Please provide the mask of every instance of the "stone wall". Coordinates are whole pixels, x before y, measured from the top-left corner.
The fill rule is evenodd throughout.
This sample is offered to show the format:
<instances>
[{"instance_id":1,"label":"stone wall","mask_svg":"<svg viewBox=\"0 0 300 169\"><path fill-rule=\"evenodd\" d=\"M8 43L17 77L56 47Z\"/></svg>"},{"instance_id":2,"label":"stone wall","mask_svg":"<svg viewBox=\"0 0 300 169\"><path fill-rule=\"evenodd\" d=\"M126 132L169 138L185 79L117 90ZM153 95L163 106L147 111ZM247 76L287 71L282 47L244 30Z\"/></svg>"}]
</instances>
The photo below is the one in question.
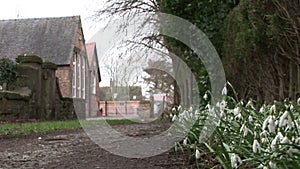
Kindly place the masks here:
<instances>
[{"instance_id":1,"label":"stone wall","mask_svg":"<svg viewBox=\"0 0 300 169\"><path fill-rule=\"evenodd\" d=\"M55 73L58 66L50 62L44 61L39 57L31 53L26 53L20 56L15 60L18 62L17 69L17 79L11 86L9 91L7 90L0 91L0 118L5 119L5 118L28 119L52 120L59 119L68 119L76 117L74 114L74 110L73 101L71 98L63 98L59 87L59 83Z\"/></svg>"}]
</instances>

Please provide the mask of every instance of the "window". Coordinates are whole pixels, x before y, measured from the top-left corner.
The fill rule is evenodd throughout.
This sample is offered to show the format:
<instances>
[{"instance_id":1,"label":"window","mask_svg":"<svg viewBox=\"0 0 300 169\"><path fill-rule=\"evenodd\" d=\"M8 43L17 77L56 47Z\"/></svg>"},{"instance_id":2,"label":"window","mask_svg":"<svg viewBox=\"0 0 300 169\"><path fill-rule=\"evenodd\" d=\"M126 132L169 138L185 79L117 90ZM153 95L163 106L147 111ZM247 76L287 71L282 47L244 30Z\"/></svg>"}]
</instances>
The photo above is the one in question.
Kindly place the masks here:
<instances>
[{"instance_id":1,"label":"window","mask_svg":"<svg viewBox=\"0 0 300 169\"><path fill-rule=\"evenodd\" d=\"M75 51L73 58L73 73L72 88L72 95L74 99L76 96L76 92L77 94L76 90L77 82L77 54Z\"/></svg>"}]
</instances>

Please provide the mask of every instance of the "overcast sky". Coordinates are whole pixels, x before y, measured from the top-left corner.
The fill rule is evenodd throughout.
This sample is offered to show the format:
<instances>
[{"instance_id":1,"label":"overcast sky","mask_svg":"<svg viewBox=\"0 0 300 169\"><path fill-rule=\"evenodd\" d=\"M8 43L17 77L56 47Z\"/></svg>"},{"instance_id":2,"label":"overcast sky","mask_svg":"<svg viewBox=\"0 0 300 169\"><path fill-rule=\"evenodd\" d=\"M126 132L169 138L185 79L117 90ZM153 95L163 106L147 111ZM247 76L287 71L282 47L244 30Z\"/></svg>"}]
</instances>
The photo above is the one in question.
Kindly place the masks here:
<instances>
[{"instance_id":1,"label":"overcast sky","mask_svg":"<svg viewBox=\"0 0 300 169\"><path fill-rule=\"evenodd\" d=\"M0 19L5 19L28 18L54 17L70 16L79 15L81 16L86 42L93 36L93 34L103 25L100 23L96 23L92 22L89 18L93 14L95 10L100 8L105 0L46 0L9 0L7 1L1 1L0 10Z\"/></svg>"}]
</instances>

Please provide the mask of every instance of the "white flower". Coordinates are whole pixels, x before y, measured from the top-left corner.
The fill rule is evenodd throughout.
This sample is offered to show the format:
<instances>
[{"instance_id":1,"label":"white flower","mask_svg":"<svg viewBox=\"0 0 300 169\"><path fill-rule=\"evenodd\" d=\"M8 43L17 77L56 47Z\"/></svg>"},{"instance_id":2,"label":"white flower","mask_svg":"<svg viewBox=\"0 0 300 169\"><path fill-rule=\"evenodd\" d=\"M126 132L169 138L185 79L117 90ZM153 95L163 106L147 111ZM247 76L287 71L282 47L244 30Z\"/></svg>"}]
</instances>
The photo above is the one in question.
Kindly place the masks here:
<instances>
[{"instance_id":1,"label":"white flower","mask_svg":"<svg viewBox=\"0 0 300 169\"><path fill-rule=\"evenodd\" d=\"M191 112L193 112L193 107L191 106L189 110Z\"/></svg>"},{"instance_id":2,"label":"white flower","mask_svg":"<svg viewBox=\"0 0 300 169\"><path fill-rule=\"evenodd\" d=\"M255 123L254 126L254 130L262 128L261 127L261 125L259 123Z\"/></svg>"},{"instance_id":3,"label":"white flower","mask_svg":"<svg viewBox=\"0 0 300 169\"><path fill-rule=\"evenodd\" d=\"M174 106L172 109L172 112L175 112L176 110L176 108Z\"/></svg>"},{"instance_id":4,"label":"white flower","mask_svg":"<svg viewBox=\"0 0 300 169\"><path fill-rule=\"evenodd\" d=\"M280 118L279 123L279 127L282 127L286 125L287 123L286 119L289 115L289 112L287 111L286 110Z\"/></svg>"},{"instance_id":5,"label":"white flower","mask_svg":"<svg viewBox=\"0 0 300 169\"><path fill-rule=\"evenodd\" d=\"M259 113L263 113L262 114L266 111L265 110L264 106L262 106L259 111Z\"/></svg>"},{"instance_id":6,"label":"white flower","mask_svg":"<svg viewBox=\"0 0 300 169\"><path fill-rule=\"evenodd\" d=\"M180 111L181 111L182 107L183 106L179 105L177 110Z\"/></svg>"},{"instance_id":7,"label":"white flower","mask_svg":"<svg viewBox=\"0 0 300 169\"><path fill-rule=\"evenodd\" d=\"M275 104L271 106L270 111L273 112L271 111L275 112L276 111L276 107Z\"/></svg>"},{"instance_id":8,"label":"white flower","mask_svg":"<svg viewBox=\"0 0 300 169\"><path fill-rule=\"evenodd\" d=\"M221 111L220 113L220 117L223 117L225 115L224 111Z\"/></svg>"},{"instance_id":9,"label":"white flower","mask_svg":"<svg viewBox=\"0 0 300 169\"><path fill-rule=\"evenodd\" d=\"M174 115L172 119L172 121L173 123L176 119L177 121L177 115Z\"/></svg>"},{"instance_id":10,"label":"white flower","mask_svg":"<svg viewBox=\"0 0 300 169\"><path fill-rule=\"evenodd\" d=\"M297 104L300 105L300 98L297 99Z\"/></svg>"},{"instance_id":11,"label":"white flower","mask_svg":"<svg viewBox=\"0 0 300 169\"><path fill-rule=\"evenodd\" d=\"M169 116L171 117L169 118L173 118L173 114L171 112Z\"/></svg>"},{"instance_id":12,"label":"white flower","mask_svg":"<svg viewBox=\"0 0 300 169\"><path fill-rule=\"evenodd\" d=\"M236 168L234 169L238 168L239 165L242 164L242 161L238 155L234 153L232 153L231 156L231 164L232 168Z\"/></svg>"},{"instance_id":13,"label":"white flower","mask_svg":"<svg viewBox=\"0 0 300 169\"><path fill-rule=\"evenodd\" d=\"M268 123L270 116L268 116L263 123L262 130L265 130L268 124Z\"/></svg>"},{"instance_id":14,"label":"white flower","mask_svg":"<svg viewBox=\"0 0 300 169\"><path fill-rule=\"evenodd\" d=\"M281 140L284 138L281 132L279 131L276 136Z\"/></svg>"},{"instance_id":15,"label":"white flower","mask_svg":"<svg viewBox=\"0 0 300 169\"><path fill-rule=\"evenodd\" d=\"M300 138L299 136L296 140L295 138L295 142L296 144L300 143Z\"/></svg>"},{"instance_id":16,"label":"white flower","mask_svg":"<svg viewBox=\"0 0 300 169\"><path fill-rule=\"evenodd\" d=\"M243 137L246 137L249 131L252 133L246 126L247 125L243 124L240 129L240 133L244 132L243 133Z\"/></svg>"},{"instance_id":17,"label":"white flower","mask_svg":"<svg viewBox=\"0 0 300 169\"><path fill-rule=\"evenodd\" d=\"M203 97L204 100L207 100L208 98L208 96L206 92Z\"/></svg>"},{"instance_id":18,"label":"white flower","mask_svg":"<svg viewBox=\"0 0 300 169\"><path fill-rule=\"evenodd\" d=\"M266 144L268 143L268 138L265 137L261 139L261 143Z\"/></svg>"},{"instance_id":19,"label":"white flower","mask_svg":"<svg viewBox=\"0 0 300 169\"><path fill-rule=\"evenodd\" d=\"M271 145L271 149L274 150L275 150L277 144L278 136L277 136L272 140Z\"/></svg>"},{"instance_id":20,"label":"white flower","mask_svg":"<svg viewBox=\"0 0 300 169\"><path fill-rule=\"evenodd\" d=\"M253 117L250 115L248 118L248 120L250 123L253 122Z\"/></svg>"},{"instance_id":21,"label":"white flower","mask_svg":"<svg viewBox=\"0 0 300 169\"><path fill-rule=\"evenodd\" d=\"M290 143L289 139L285 136L281 141L280 143L283 144L289 144Z\"/></svg>"},{"instance_id":22,"label":"white flower","mask_svg":"<svg viewBox=\"0 0 300 169\"><path fill-rule=\"evenodd\" d=\"M43 137L38 137L38 140L41 140L42 138Z\"/></svg>"},{"instance_id":23,"label":"white flower","mask_svg":"<svg viewBox=\"0 0 300 169\"><path fill-rule=\"evenodd\" d=\"M256 168L260 168L267 169L269 168L261 164Z\"/></svg>"},{"instance_id":24,"label":"white flower","mask_svg":"<svg viewBox=\"0 0 300 169\"><path fill-rule=\"evenodd\" d=\"M290 110L293 110L294 108L295 107L291 104L290 106Z\"/></svg>"},{"instance_id":25,"label":"white flower","mask_svg":"<svg viewBox=\"0 0 300 169\"><path fill-rule=\"evenodd\" d=\"M223 96L227 95L227 89L225 85L224 88L222 90L222 94Z\"/></svg>"},{"instance_id":26,"label":"white flower","mask_svg":"<svg viewBox=\"0 0 300 169\"><path fill-rule=\"evenodd\" d=\"M264 131L260 133L260 137L267 137L268 136L268 132L266 130L262 130Z\"/></svg>"},{"instance_id":27,"label":"white flower","mask_svg":"<svg viewBox=\"0 0 300 169\"><path fill-rule=\"evenodd\" d=\"M186 146L187 145L187 141L188 141L186 137L183 141L183 145Z\"/></svg>"},{"instance_id":28,"label":"white flower","mask_svg":"<svg viewBox=\"0 0 300 169\"><path fill-rule=\"evenodd\" d=\"M195 153L195 155L196 159L200 159L200 153L198 149L197 149Z\"/></svg>"},{"instance_id":29,"label":"white flower","mask_svg":"<svg viewBox=\"0 0 300 169\"><path fill-rule=\"evenodd\" d=\"M237 107L235 109L234 107L233 113L236 117L239 113L240 115L240 109L241 108Z\"/></svg>"},{"instance_id":30,"label":"white flower","mask_svg":"<svg viewBox=\"0 0 300 169\"><path fill-rule=\"evenodd\" d=\"M239 114L235 117L236 120L240 120L244 118L243 117L241 113Z\"/></svg>"},{"instance_id":31,"label":"white flower","mask_svg":"<svg viewBox=\"0 0 300 169\"><path fill-rule=\"evenodd\" d=\"M195 115L198 117L200 114L199 110L198 109L195 111Z\"/></svg>"},{"instance_id":32,"label":"white flower","mask_svg":"<svg viewBox=\"0 0 300 169\"><path fill-rule=\"evenodd\" d=\"M252 149L253 147L253 152L256 153L258 152L259 154L261 152L261 148L259 143L256 138L253 143Z\"/></svg>"},{"instance_id":33,"label":"white flower","mask_svg":"<svg viewBox=\"0 0 300 169\"><path fill-rule=\"evenodd\" d=\"M253 103L250 99L246 105L247 108L251 107L249 108L254 108Z\"/></svg>"},{"instance_id":34,"label":"white flower","mask_svg":"<svg viewBox=\"0 0 300 169\"><path fill-rule=\"evenodd\" d=\"M269 123L268 128L270 133L275 133L275 116L270 116L270 118L268 120L268 125Z\"/></svg>"},{"instance_id":35,"label":"white flower","mask_svg":"<svg viewBox=\"0 0 300 169\"><path fill-rule=\"evenodd\" d=\"M223 100L219 103L219 107L222 112L223 109L224 111L227 105L227 102L224 100Z\"/></svg>"}]
</instances>

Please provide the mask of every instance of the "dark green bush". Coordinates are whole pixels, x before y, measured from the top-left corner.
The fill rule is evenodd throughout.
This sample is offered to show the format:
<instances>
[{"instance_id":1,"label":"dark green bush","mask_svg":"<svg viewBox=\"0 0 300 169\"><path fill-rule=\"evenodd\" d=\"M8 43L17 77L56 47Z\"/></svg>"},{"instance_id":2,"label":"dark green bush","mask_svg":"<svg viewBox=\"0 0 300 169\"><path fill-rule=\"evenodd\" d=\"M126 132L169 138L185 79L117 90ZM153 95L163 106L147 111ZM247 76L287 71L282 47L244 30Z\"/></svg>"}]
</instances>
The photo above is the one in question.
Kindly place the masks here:
<instances>
[{"instance_id":1,"label":"dark green bush","mask_svg":"<svg viewBox=\"0 0 300 169\"><path fill-rule=\"evenodd\" d=\"M9 85L15 81L16 79L17 74L16 69L16 63L10 59L8 58L1 58L0 61L0 85L4 84L2 83L7 83L7 85Z\"/></svg>"}]
</instances>

